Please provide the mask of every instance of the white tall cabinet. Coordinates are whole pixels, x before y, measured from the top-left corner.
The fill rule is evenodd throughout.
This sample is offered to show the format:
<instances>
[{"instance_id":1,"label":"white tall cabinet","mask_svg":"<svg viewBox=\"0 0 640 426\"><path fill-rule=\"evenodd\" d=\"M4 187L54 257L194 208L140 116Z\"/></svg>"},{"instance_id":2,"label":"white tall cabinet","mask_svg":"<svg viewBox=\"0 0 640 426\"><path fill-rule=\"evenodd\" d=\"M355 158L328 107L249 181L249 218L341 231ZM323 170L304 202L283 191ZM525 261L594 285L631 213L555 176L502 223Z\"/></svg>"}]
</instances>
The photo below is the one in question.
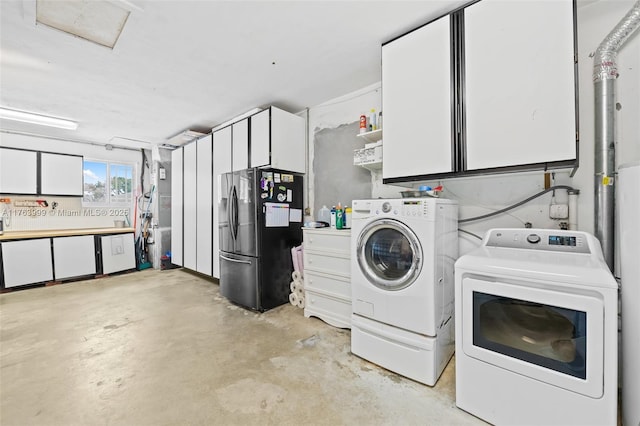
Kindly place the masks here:
<instances>
[{"instance_id":1,"label":"white tall cabinet","mask_svg":"<svg viewBox=\"0 0 640 426\"><path fill-rule=\"evenodd\" d=\"M176 265L183 266L183 148L179 148L172 151L171 178L171 192L172 196L171 213L171 262Z\"/></svg>"},{"instance_id":2,"label":"white tall cabinet","mask_svg":"<svg viewBox=\"0 0 640 426\"><path fill-rule=\"evenodd\" d=\"M197 269L197 259L196 255L197 245L197 207L196 203L197 195L197 143L191 143L184 146L183 171L183 267L196 271Z\"/></svg>"},{"instance_id":3,"label":"white tall cabinet","mask_svg":"<svg viewBox=\"0 0 640 426\"><path fill-rule=\"evenodd\" d=\"M220 275L219 248L219 231L218 227L219 209L218 207L222 197L220 189L221 185L221 174L231 172L232 168L232 126L228 126L217 131L213 132L213 224L213 263L214 277L219 279Z\"/></svg>"},{"instance_id":4,"label":"white tall cabinet","mask_svg":"<svg viewBox=\"0 0 640 426\"><path fill-rule=\"evenodd\" d=\"M196 267L197 272L211 276L213 271L212 268L212 204L213 199L212 178L212 135L208 134L197 140L196 145L197 154L196 185Z\"/></svg>"}]
</instances>

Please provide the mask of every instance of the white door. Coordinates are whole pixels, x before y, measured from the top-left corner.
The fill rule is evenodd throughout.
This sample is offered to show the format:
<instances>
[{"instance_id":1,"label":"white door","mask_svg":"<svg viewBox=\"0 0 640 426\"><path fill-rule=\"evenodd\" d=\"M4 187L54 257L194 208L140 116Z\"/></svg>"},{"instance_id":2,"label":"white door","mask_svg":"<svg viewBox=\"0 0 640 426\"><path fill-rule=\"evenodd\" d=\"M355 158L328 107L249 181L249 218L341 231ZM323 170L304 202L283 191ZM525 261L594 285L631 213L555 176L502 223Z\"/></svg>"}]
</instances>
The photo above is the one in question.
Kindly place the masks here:
<instances>
[{"instance_id":1,"label":"white door","mask_svg":"<svg viewBox=\"0 0 640 426\"><path fill-rule=\"evenodd\" d=\"M446 16L382 46L382 102L384 114L383 137L383 178L393 178L447 172L452 171L451 86L450 18Z\"/></svg>"},{"instance_id":2,"label":"white door","mask_svg":"<svg viewBox=\"0 0 640 426\"><path fill-rule=\"evenodd\" d=\"M197 231L196 250L196 270L203 274L212 276L212 197L213 193L212 186L212 135L207 135L196 141L197 151L197 170L196 207L197 211L196 218L197 222L196 227Z\"/></svg>"},{"instance_id":3,"label":"white door","mask_svg":"<svg viewBox=\"0 0 640 426\"><path fill-rule=\"evenodd\" d=\"M197 260L196 256L197 238L197 145L195 142L184 146L184 167L183 171L184 181L183 198L184 202L183 231L183 266L194 271L197 270Z\"/></svg>"},{"instance_id":4,"label":"white door","mask_svg":"<svg viewBox=\"0 0 640 426\"><path fill-rule=\"evenodd\" d=\"M183 266L183 175L183 148L178 148L172 152L171 179L171 192L172 196L171 217L171 262L176 265Z\"/></svg>"},{"instance_id":5,"label":"white door","mask_svg":"<svg viewBox=\"0 0 640 426\"><path fill-rule=\"evenodd\" d=\"M465 23L465 85L467 170L576 159L576 149L573 8L572 1L523 1L483 0L464 9Z\"/></svg>"}]
</instances>

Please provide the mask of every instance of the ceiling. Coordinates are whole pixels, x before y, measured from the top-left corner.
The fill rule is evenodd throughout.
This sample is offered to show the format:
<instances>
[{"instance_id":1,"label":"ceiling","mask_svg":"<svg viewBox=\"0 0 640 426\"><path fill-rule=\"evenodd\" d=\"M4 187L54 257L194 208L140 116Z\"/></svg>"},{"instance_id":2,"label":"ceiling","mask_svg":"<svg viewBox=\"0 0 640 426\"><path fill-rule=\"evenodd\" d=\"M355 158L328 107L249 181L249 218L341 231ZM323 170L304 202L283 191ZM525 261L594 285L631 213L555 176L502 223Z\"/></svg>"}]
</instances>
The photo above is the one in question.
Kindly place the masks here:
<instances>
[{"instance_id":1,"label":"ceiling","mask_svg":"<svg viewBox=\"0 0 640 426\"><path fill-rule=\"evenodd\" d=\"M80 124L77 130L65 130L0 120L2 131L22 132L91 143L137 147L163 143L188 128L206 133L213 127L253 108L275 105L294 113L380 81L380 47L383 43L468 1L247 1L109 0L131 12L120 36L112 49L36 23L36 0L1 0L0 8L0 106L74 120Z\"/></svg>"}]
</instances>

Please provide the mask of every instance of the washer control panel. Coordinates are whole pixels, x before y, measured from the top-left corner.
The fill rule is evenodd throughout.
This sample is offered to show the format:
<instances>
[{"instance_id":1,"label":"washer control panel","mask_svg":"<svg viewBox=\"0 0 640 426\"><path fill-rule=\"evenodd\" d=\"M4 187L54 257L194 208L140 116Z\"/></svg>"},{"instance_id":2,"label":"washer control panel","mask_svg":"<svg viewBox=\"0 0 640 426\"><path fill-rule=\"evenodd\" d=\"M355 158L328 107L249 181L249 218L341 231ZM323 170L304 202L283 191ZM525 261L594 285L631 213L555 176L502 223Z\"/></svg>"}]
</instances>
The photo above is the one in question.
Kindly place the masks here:
<instances>
[{"instance_id":1,"label":"washer control panel","mask_svg":"<svg viewBox=\"0 0 640 426\"><path fill-rule=\"evenodd\" d=\"M527 249L550 251L580 253L588 254L592 252L590 245L595 238L586 233L578 231L569 231L545 229L517 229L496 229L490 230L484 240L484 245L488 247L497 247Z\"/></svg>"}]
</instances>

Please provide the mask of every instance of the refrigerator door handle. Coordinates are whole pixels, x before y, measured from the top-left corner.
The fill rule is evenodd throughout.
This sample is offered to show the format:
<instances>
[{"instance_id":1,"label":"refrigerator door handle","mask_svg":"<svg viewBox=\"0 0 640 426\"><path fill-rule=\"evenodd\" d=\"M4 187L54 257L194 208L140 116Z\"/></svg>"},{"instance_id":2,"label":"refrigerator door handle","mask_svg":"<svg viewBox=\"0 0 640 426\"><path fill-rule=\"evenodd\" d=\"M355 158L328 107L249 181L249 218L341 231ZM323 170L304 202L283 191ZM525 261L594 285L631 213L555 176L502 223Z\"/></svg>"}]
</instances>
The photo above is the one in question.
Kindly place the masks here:
<instances>
[{"instance_id":1,"label":"refrigerator door handle","mask_svg":"<svg viewBox=\"0 0 640 426\"><path fill-rule=\"evenodd\" d=\"M239 211L238 202L237 191L235 186L234 184L233 191L233 197L232 201L233 205L233 217L234 221L233 224L233 228L234 240L238 239L237 238L239 225L238 209Z\"/></svg>"},{"instance_id":2,"label":"refrigerator door handle","mask_svg":"<svg viewBox=\"0 0 640 426\"><path fill-rule=\"evenodd\" d=\"M252 265L250 261L239 260L230 258L220 254L220 258L236 263L240 263Z\"/></svg>"},{"instance_id":3,"label":"refrigerator door handle","mask_svg":"<svg viewBox=\"0 0 640 426\"><path fill-rule=\"evenodd\" d=\"M227 221L229 225L229 231L233 240L235 241L233 218L233 193L234 187L232 186L229 191L228 198L229 201L227 211Z\"/></svg>"}]
</instances>

